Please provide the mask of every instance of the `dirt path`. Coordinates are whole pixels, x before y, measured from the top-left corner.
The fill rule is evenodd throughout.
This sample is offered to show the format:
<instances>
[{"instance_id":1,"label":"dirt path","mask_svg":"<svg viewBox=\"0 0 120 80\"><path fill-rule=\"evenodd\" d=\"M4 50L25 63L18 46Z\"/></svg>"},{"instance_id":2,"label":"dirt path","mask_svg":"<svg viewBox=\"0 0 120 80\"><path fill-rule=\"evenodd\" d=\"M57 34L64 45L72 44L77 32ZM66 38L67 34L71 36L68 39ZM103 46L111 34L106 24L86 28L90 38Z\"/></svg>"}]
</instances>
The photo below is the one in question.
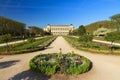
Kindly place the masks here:
<instances>
[{"instance_id":1,"label":"dirt path","mask_svg":"<svg viewBox=\"0 0 120 80\"><path fill-rule=\"evenodd\" d=\"M46 50L31 53L15 55L5 56L0 56L0 80L120 80L120 74L119 76L120 70L120 56L101 55L97 54L90 54L92 53L77 50L70 46L62 37L58 37ZM93 63L93 68L87 73L86 73L79 75L71 75L69 76L62 74L52 76L48 76L41 74L36 73L29 70L29 64L28 64L30 59L37 55L41 53L46 53L59 52L59 49L62 48L62 52L65 53L73 51L84 56L88 57Z\"/></svg>"}]
</instances>

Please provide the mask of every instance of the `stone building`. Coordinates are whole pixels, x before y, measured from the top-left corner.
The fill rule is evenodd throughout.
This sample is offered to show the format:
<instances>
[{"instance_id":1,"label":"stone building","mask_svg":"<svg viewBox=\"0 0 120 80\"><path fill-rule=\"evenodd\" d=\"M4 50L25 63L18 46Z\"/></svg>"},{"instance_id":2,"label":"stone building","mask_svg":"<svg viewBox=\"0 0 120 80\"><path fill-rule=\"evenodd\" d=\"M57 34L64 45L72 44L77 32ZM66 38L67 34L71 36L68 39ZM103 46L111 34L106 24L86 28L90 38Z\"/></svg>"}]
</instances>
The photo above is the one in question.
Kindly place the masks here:
<instances>
[{"instance_id":1,"label":"stone building","mask_svg":"<svg viewBox=\"0 0 120 80\"><path fill-rule=\"evenodd\" d=\"M46 28L44 28L44 31L50 32L54 35L68 35L69 33L70 32L74 30L74 26L72 24L68 25L52 25L48 24Z\"/></svg>"}]
</instances>

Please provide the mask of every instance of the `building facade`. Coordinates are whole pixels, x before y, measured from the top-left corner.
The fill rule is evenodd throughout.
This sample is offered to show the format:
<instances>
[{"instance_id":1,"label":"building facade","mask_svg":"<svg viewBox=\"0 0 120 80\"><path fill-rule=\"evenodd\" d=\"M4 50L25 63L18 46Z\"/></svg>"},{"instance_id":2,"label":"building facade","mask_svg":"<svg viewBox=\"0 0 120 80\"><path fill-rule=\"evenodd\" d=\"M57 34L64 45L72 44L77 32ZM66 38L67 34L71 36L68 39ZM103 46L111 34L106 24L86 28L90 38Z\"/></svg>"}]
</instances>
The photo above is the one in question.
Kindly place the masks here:
<instances>
[{"instance_id":1,"label":"building facade","mask_svg":"<svg viewBox=\"0 0 120 80\"><path fill-rule=\"evenodd\" d=\"M74 30L74 26L72 24L68 25L52 25L48 24L46 28L44 28L44 31L50 32L54 35L68 35L69 33L70 32Z\"/></svg>"}]
</instances>

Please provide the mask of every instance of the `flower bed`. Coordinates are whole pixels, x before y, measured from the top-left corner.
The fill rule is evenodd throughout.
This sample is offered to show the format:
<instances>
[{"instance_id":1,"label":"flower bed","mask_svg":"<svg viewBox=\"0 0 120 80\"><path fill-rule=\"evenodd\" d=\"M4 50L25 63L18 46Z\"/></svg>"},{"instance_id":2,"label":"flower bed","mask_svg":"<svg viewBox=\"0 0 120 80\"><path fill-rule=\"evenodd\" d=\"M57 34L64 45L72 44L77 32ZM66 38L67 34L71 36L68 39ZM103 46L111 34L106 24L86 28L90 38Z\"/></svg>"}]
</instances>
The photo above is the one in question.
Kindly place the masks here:
<instances>
[{"instance_id":1,"label":"flower bed","mask_svg":"<svg viewBox=\"0 0 120 80\"><path fill-rule=\"evenodd\" d=\"M71 74L79 74L89 71L91 67L91 63L90 60L84 57L77 54L71 53L66 54L58 53L54 53L50 54L43 54L36 56L32 59L31 59L29 64L30 66L30 70L31 68L34 72L35 71L49 75L52 75L56 73L60 73Z\"/></svg>"}]
</instances>

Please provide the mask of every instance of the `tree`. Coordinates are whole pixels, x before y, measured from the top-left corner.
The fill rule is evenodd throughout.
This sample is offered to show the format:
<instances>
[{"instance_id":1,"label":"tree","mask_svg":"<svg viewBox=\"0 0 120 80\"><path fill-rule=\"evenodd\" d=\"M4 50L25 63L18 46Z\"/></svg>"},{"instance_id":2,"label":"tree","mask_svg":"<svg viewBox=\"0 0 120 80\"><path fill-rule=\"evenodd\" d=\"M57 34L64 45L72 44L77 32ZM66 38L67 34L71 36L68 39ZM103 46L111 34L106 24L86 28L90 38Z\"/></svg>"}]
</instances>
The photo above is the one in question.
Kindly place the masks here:
<instances>
[{"instance_id":1,"label":"tree","mask_svg":"<svg viewBox=\"0 0 120 80\"><path fill-rule=\"evenodd\" d=\"M73 31L69 33L69 35L73 35L77 36L78 34L78 29L74 29Z\"/></svg>"},{"instance_id":2,"label":"tree","mask_svg":"<svg viewBox=\"0 0 120 80\"><path fill-rule=\"evenodd\" d=\"M0 16L0 35L9 34L11 34L13 36L19 36L23 34L25 29L25 26L27 26L23 23L10 19Z\"/></svg>"},{"instance_id":3,"label":"tree","mask_svg":"<svg viewBox=\"0 0 120 80\"><path fill-rule=\"evenodd\" d=\"M8 52L9 51L9 47L8 42L11 41L12 38L10 34L7 34L0 36L0 40L1 42L5 42L6 44L6 51Z\"/></svg>"},{"instance_id":4,"label":"tree","mask_svg":"<svg viewBox=\"0 0 120 80\"><path fill-rule=\"evenodd\" d=\"M29 28L30 34L34 34L36 36L40 36L44 34L44 33L43 29L40 28L36 26L29 26Z\"/></svg>"},{"instance_id":5,"label":"tree","mask_svg":"<svg viewBox=\"0 0 120 80\"><path fill-rule=\"evenodd\" d=\"M91 35L84 35L79 37L79 42L84 43L85 43L85 44L88 48L88 42L92 42L93 38L93 36Z\"/></svg>"},{"instance_id":6,"label":"tree","mask_svg":"<svg viewBox=\"0 0 120 80\"><path fill-rule=\"evenodd\" d=\"M116 31L117 32L112 32L107 34L105 37L106 40L111 42L111 51L112 49L114 40L115 41L116 41L120 40L120 34L119 36L120 32Z\"/></svg>"},{"instance_id":7,"label":"tree","mask_svg":"<svg viewBox=\"0 0 120 80\"><path fill-rule=\"evenodd\" d=\"M117 29L119 32L120 28L120 14L117 14L110 17L110 18L112 22L116 22L118 25L117 24Z\"/></svg>"},{"instance_id":8,"label":"tree","mask_svg":"<svg viewBox=\"0 0 120 80\"><path fill-rule=\"evenodd\" d=\"M84 26L82 24L80 27L79 25L78 31L78 35L80 35L81 36L86 34L86 30Z\"/></svg>"}]
</instances>

